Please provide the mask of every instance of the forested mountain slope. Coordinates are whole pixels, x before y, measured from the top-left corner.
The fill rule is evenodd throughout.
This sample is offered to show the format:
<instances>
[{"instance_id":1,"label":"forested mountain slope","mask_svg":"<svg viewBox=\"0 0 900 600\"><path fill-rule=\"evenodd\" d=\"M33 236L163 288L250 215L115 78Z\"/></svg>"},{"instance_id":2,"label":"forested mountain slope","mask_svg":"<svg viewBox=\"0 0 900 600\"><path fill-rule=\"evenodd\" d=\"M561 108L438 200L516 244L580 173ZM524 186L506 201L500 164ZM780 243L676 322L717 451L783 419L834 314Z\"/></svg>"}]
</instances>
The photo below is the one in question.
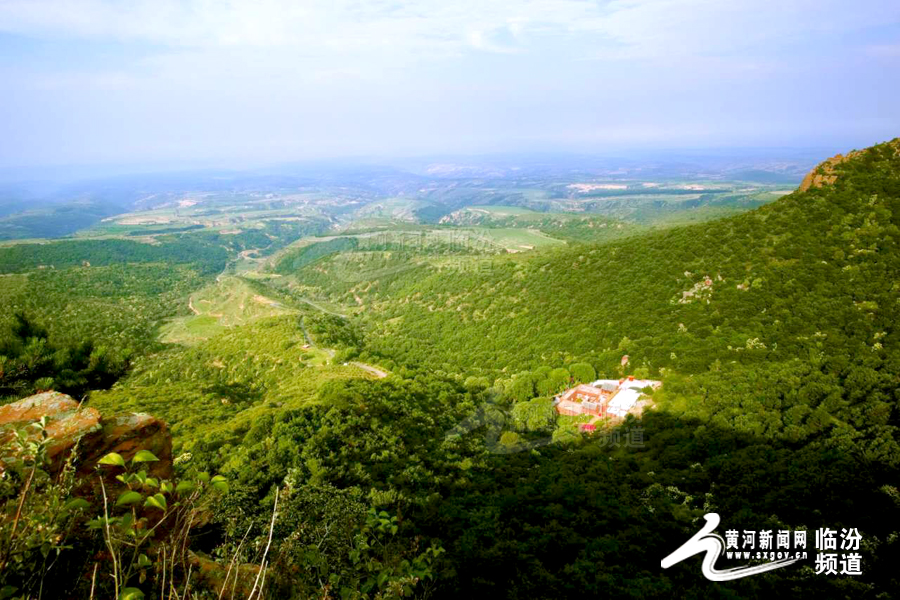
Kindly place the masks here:
<instances>
[{"instance_id":1,"label":"forested mountain slope","mask_svg":"<svg viewBox=\"0 0 900 600\"><path fill-rule=\"evenodd\" d=\"M303 267L295 277L334 299L362 303L358 311L368 333L364 350L376 360L447 373L460 378L481 376L521 398L548 392L547 370L587 362L599 373L618 374L622 355L630 355L629 369L667 379L662 397L665 408L749 434L798 441L814 436L836 423L864 433L858 447L874 458L900 465L900 450L894 438L900 357L897 332L900 259L900 141L896 140L827 163L828 179L750 213L705 224L658 232L619 242L491 260L487 269L460 270L425 267L386 269L376 280L360 282L332 278L339 256Z\"/></svg>"},{"instance_id":2,"label":"forested mountain slope","mask_svg":"<svg viewBox=\"0 0 900 600\"><path fill-rule=\"evenodd\" d=\"M745 215L598 244L589 243L512 255L394 244L365 248L343 242L290 248L251 284L293 309L224 330L192 347L172 347L141 356L121 382L87 400L103 410L151 411L171 422L180 475L192 477L205 471L225 474L232 488L191 546L212 556L258 564L271 541L273 597L483 597L545 599L618 596L638 598L898 597L896 563L900 553L900 355L896 327L900 309L900 139L830 162L808 188ZM723 529L802 530L858 528L863 537L861 576L817 576L813 553L795 566L732 582L712 583L701 576L699 555L663 571L659 561L696 533L709 511L722 515ZM570 417L556 417L548 397L574 380L589 381L595 375L653 375L664 381L651 409L611 430L580 434ZM29 279L64 282L85 266L12 275L23 303ZM170 303L189 281L209 284L209 270L197 268L160 292ZM392 372L378 381L349 362L357 355ZM109 263L101 281L142 270ZM276 495L281 508L270 540L269 531ZM162 274L152 259L141 269ZM722 558L718 568L740 566ZM14 256L16 265L37 257Z\"/></svg>"},{"instance_id":3,"label":"forested mountain slope","mask_svg":"<svg viewBox=\"0 0 900 600\"><path fill-rule=\"evenodd\" d=\"M453 371L476 369L491 375L502 369L531 368L583 358L608 371L625 352L635 365L689 372L704 371L717 361L746 363L807 357L814 348L835 360L852 355L885 360L885 348L895 347L898 283L900 229L900 158L896 141L871 148L834 167L838 176L834 183L793 194L747 214L708 223L664 231L621 242L544 252L534 257L501 258L478 270L426 268L387 270L384 276L363 283L332 278L328 260L301 269L297 279L317 286L333 299L365 303L359 314L370 325L369 349L406 363Z\"/></svg>"},{"instance_id":4,"label":"forested mountain slope","mask_svg":"<svg viewBox=\"0 0 900 600\"><path fill-rule=\"evenodd\" d=\"M228 501L220 516L228 540L238 536L249 524L262 542L275 487L291 493L293 529L287 525L274 536L287 566L307 568L292 540L311 531L303 523L355 520L368 504L398 517L397 551L439 543L448 551L432 565L436 579L423 584L439 597L576 598L614 592L630 597L756 597L821 593L827 597L892 597L900 588L893 569L898 553L898 218L900 218L900 147L898 140L831 162L827 178L754 213L600 245L545 250L530 256L459 256L459 265L427 261L406 248L359 252L351 246L297 262L295 253L276 266L285 281L272 279L283 291L356 305L349 320L328 316L328 341L395 370L395 376L379 383L363 380L336 381L318 390L315 402L265 411L250 407L257 424L222 423L232 439L203 439L191 447L214 468L223 468L239 493ZM729 528L802 529L859 527L866 544L862 577L817 577L810 558L793 568L725 584L711 584L699 574L699 557L662 572L658 560L694 534L705 513L719 511ZM634 447L610 442L610 437L557 436L568 424L533 418L542 398L577 373L653 373L665 381L653 398L656 409L625 423L622 436L640 427L644 442ZM170 391L156 393L163 370L131 380L140 385L138 406L152 406L154 395L171 404L163 410L178 422L178 401ZM354 572L339 547L315 553L317 568L346 577ZM314 576L283 577L284 590L312 594ZM504 448L500 432L537 445ZM123 386L102 398L105 404L139 390ZM619 366L623 354L630 355L628 368Z\"/></svg>"}]
</instances>

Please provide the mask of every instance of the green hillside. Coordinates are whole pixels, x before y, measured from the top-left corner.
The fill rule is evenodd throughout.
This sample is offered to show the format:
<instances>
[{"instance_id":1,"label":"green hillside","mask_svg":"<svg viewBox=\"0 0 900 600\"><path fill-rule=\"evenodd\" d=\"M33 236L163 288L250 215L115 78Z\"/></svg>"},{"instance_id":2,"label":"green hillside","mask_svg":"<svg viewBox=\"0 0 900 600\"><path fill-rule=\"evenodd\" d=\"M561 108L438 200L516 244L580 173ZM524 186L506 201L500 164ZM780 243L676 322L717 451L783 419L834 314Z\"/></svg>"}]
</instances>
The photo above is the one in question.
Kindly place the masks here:
<instances>
[{"instance_id":1,"label":"green hillside","mask_svg":"<svg viewBox=\"0 0 900 600\"><path fill-rule=\"evenodd\" d=\"M900 333L900 139L827 163L796 192L742 215L632 235L578 239L578 230L613 220L542 217L530 228L528 211L495 211L493 220L295 240L267 259L249 259L245 249L186 234L169 248L146 245L47 245L0 253L4 300L48 323L49 334L10 319L1 350L5 396L20 397L51 380L92 388L87 403L105 412L146 410L170 422L181 478L212 471L227 476L230 488L190 541L192 549L221 561L259 564L269 548L269 597L276 598L688 598L824 597L887 598L900 596L895 564L900 555ZM698 556L663 571L659 561L697 532L710 511L721 514L724 529L775 530L859 529L863 537L861 576L815 575L815 552L796 565L737 581L714 583L702 578ZM557 417L551 396L574 383L624 375L661 379L646 411L591 435L576 429L577 417ZM80 339L116 340L116 347L135 349L130 361L104 371L69 347ZM98 539L85 536L66 549L72 587L87 596ZM0 488L7 506L17 503L18 487ZM91 255L91 266L81 266L79 248ZM548 218L569 234L553 235ZM3 575L24 586L26 575ZM29 366L41 365L41 384ZM276 495L279 518L271 526Z\"/></svg>"},{"instance_id":2,"label":"green hillside","mask_svg":"<svg viewBox=\"0 0 900 600\"><path fill-rule=\"evenodd\" d=\"M363 301L360 317L369 327L369 349L404 362L459 372L477 369L491 375L505 369L535 368L541 365L585 359L603 371L614 368L623 353L631 355L632 362L658 374L660 367L688 373L708 370L715 361L743 364L806 358L814 347L830 356L843 353L884 358L898 309L896 300L898 185L896 145L881 145L843 166L837 184L794 194L752 212L718 221L657 232L618 243L576 247L524 257L494 258L488 268L447 270L421 264L357 285L320 275L329 265L320 263L295 273L298 283L317 286L323 297L349 305Z\"/></svg>"},{"instance_id":3,"label":"green hillside","mask_svg":"<svg viewBox=\"0 0 900 600\"><path fill-rule=\"evenodd\" d=\"M318 349L304 348L306 340L298 315L255 319L252 323L231 328L189 348L178 348L138 362L130 374L110 390L92 394L92 405L102 410L134 410L157 415L172 423L177 449L199 453L218 450L225 444L220 456L227 454L228 446L239 443L243 436L263 415L291 410L315 400L316 391L331 380L372 377L357 366L321 363Z\"/></svg>"},{"instance_id":4,"label":"green hillside","mask_svg":"<svg viewBox=\"0 0 900 600\"><path fill-rule=\"evenodd\" d=\"M786 590L852 595L898 589L884 557L894 556L898 509L895 481L900 463L897 408L900 371L897 337L900 195L900 156L897 141L872 148L838 166L835 183L796 193L750 213L710 223L648 234L628 241L492 259L487 269L448 270L419 260L362 282L327 276L341 255L305 266L292 275L303 292L352 307L364 330L363 355L464 384L465 390L515 404L507 429L525 440L544 440L554 425L516 426L517 405L530 411L531 398L554 388L554 379L589 367L615 377L623 353L630 356L629 372L662 377L665 387L653 397L658 406L640 422L649 443L638 451L589 441L569 447L554 445L530 452L491 456L467 474L462 489L444 488L439 504L416 510L422 529L451 547L442 595L494 593L506 597L579 597L603 593L611 587L634 597L691 596L707 589L686 565L659 576L657 556L645 556L644 547L676 547L696 530L699 517L712 508L747 527L802 528L860 526L881 551L868 559L870 577L848 582L814 577L810 566L716 588L737 597L756 597ZM350 484L336 464L326 479L337 485ZM381 392L353 389L370 402Z\"/></svg>"}]
</instances>

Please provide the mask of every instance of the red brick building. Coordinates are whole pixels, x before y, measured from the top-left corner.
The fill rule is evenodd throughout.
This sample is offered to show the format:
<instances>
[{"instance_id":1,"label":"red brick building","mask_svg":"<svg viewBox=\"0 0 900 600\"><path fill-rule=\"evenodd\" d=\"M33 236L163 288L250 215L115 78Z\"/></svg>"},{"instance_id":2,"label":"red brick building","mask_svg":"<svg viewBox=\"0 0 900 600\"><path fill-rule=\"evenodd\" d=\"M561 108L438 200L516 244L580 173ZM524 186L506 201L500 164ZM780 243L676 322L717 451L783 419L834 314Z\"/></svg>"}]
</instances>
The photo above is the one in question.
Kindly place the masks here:
<instances>
[{"instance_id":1,"label":"red brick building","mask_svg":"<svg viewBox=\"0 0 900 600\"><path fill-rule=\"evenodd\" d=\"M605 416L607 402L612 394L600 388L585 384L581 384L567 391L560 396L556 405L556 409L559 414L570 416L576 416L582 414L587 414L601 417Z\"/></svg>"}]
</instances>

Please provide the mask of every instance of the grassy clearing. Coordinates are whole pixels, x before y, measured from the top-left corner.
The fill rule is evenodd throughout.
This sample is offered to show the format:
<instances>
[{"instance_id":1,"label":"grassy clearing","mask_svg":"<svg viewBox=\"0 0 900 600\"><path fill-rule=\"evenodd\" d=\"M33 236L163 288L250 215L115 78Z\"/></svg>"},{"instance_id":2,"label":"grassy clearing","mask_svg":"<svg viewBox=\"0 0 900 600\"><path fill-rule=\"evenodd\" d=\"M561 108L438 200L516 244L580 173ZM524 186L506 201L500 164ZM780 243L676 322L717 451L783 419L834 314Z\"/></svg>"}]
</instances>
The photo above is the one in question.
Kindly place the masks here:
<instances>
[{"instance_id":1,"label":"grassy clearing","mask_svg":"<svg viewBox=\"0 0 900 600\"><path fill-rule=\"evenodd\" d=\"M208 339L228 328L248 323L257 319L292 314L297 311L261 294L240 278L225 276L215 283L206 287L191 295L188 303L195 315L175 319L163 326L159 339L164 342L191 345Z\"/></svg>"},{"instance_id":2,"label":"grassy clearing","mask_svg":"<svg viewBox=\"0 0 900 600\"><path fill-rule=\"evenodd\" d=\"M298 360L304 364L311 367L320 367L328 365L330 362L330 354L325 350L315 347L308 348L301 348L298 354Z\"/></svg>"},{"instance_id":3,"label":"grassy clearing","mask_svg":"<svg viewBox=\"0 0 900 600\"><path fill-rule=\"evenodd\" d=\"M505 249L511 252L520 252L546 246L565 245L564 241L550 237L537 230L531 229L508 228L488 229L477 232L486 237L495 245Z\"/></svg>"}]
</instances>

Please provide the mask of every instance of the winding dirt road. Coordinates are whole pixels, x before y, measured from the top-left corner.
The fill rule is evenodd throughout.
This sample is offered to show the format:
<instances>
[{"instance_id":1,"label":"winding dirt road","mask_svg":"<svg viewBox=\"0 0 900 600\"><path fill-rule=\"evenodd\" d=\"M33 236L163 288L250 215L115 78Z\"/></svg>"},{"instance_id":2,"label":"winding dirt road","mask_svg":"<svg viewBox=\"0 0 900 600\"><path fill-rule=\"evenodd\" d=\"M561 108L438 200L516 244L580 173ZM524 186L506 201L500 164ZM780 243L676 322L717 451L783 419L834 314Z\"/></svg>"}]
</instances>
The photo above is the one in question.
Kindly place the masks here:
<instances>
[{"instance_id":1,"label":"winding dirt road","mask_svg":"<svg viewBox=\"0 0 900 600\"><path fill-rule=\"evenodd\" d=\"M388 376L388 373L384 371L367 364L358 362L352 362L348 364L358 367L364 370L380 379Z\"/></svg>"}]
</instances>

